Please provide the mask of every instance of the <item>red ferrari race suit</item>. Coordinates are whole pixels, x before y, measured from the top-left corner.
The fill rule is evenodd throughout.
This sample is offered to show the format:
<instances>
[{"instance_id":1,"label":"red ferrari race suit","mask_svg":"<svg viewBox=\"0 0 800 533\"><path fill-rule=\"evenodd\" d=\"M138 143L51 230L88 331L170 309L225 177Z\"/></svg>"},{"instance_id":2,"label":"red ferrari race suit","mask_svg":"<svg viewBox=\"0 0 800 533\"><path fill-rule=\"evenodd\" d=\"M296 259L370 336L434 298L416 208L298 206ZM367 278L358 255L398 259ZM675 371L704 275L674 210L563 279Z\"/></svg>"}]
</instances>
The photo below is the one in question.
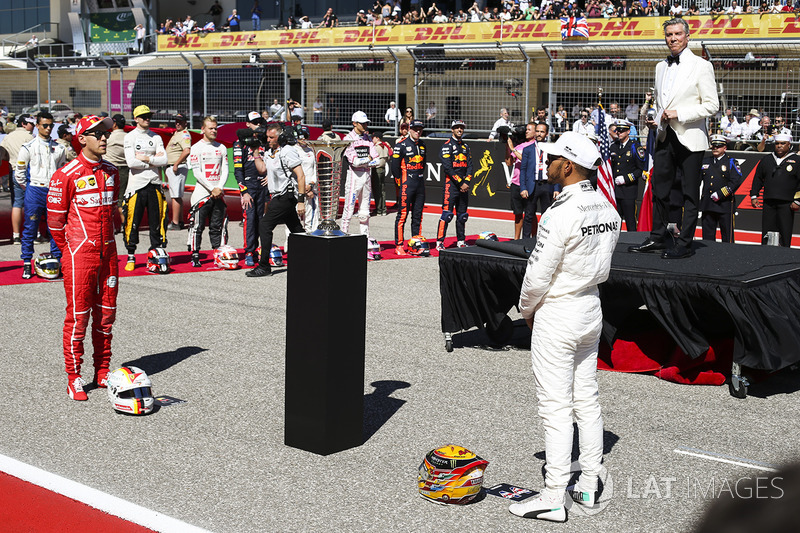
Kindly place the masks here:
<instances>
[{"instance_id":1,"label":"red ferrari race suit","mask_svg":"<svg viewBox=\"0 0 800 533\"><path fill-rule=\"evenodd\" d=\"M47 199L49 230L63 254L61 262L67 304L63 335L63 344L66 372L72 377L80 374L84 350L83 343L91 312L93 319L92 337L95 372L109 368L111 353L112 326L115 319L118 288L118 263L113 221L119 190L119 175L116 167L105 161L93 162L82 154L53 174Z\"/></svg>"}]
</instances>

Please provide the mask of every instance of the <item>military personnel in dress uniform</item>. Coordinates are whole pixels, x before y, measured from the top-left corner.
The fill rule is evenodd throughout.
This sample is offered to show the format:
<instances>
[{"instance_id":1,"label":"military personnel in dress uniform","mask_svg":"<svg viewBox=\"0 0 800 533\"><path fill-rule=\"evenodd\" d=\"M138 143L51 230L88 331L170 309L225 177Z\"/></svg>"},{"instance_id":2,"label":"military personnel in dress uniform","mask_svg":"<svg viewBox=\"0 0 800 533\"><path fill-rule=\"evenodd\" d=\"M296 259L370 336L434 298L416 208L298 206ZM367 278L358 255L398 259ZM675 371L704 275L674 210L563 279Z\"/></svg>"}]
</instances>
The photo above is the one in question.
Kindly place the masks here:
<instances>
[{"instance_id":1,"label":"military personnel in dress uniform","mask_svg":"<svg viewBox=\"0 0 800 533\"><path fill-rule=\"evenodd\" d=\"M702 240L716 240L716 231L719 226L722 242L733 242L734 193L743 180L740 168L734 158L726 155L727 141L723 135L713 135L710 142L712 155L704 158L701 166L702 178L702 195L700 206L702 213Z\"/></svg>"},{"instance_id":2,"label":"military personnel in dress uniform","mask_svg":"<svg viewBox=\"0 0 800 533\"><path fill-rule=\"evenodd\" d=\"M617 120L614 125L617 133L617 138L610 146L612 170L615 180L615 194L618 212L621 218L625 220L627 231L636 231L636 221L635 204L638 193L638 184L646 167L645 153L643 148L634 140L629 138L631 123L626 120Z\"/></svg>"},{"instance_id":3,"label":"military personnel in dress uniform","mask_svg":"<svg viewBox=\"0 0 800 533\"><path fill-rule=\"evenodd\" d=\"M791 244L792 230L794 214L800 207L800 155L790 152L792 136L778 133L775 137L775 152L762 158L757 165L750 193L751 201L755 208L762 208L762 202L758 196L763 187L762 239L770 232L778 232L781 240L780 245L788 248Z\"/></svg>"}]
</instances>

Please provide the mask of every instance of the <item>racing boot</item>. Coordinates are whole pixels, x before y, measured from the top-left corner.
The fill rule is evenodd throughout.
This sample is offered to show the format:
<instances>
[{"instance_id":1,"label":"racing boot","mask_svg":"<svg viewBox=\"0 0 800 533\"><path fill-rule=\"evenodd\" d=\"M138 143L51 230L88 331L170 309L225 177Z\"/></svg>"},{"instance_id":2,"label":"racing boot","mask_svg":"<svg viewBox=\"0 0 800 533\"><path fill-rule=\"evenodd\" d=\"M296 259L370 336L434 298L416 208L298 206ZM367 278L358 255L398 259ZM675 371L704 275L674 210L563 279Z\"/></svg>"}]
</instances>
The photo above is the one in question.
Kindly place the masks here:
<instances>
[{"instance_id":1,"label":"racing boot","mask_svg":"<svg viewBox=\"0 0 800 533\"><path fill-rule=\"evenodd\" d=\"M200 268L201 266L200 260L200 256L198 252L193 252L191 258L191 263L192 267L196 268Z\"/></svg>"},{"instance_id":2,"label":"racing boot","mask_svg":"<svg viewBox=\"0 0 800 533\"><path fill-rule=\"evenodd\" d=\"M22 279L31 279L32 275L32 269L31 262L27 261L23 263L23 268Z\"/></svg>"},{"instance_id":3,"label":"racing boot","mask_svg":"<svg viewBox=\"0 0 800 533\"><path fill-rule=\"evenodd\" d=\"M129 254L127 260L126 264L124 268L127 271L133 271L135 267L135 257L133 254Z\"/></svg>"}]
</instances>

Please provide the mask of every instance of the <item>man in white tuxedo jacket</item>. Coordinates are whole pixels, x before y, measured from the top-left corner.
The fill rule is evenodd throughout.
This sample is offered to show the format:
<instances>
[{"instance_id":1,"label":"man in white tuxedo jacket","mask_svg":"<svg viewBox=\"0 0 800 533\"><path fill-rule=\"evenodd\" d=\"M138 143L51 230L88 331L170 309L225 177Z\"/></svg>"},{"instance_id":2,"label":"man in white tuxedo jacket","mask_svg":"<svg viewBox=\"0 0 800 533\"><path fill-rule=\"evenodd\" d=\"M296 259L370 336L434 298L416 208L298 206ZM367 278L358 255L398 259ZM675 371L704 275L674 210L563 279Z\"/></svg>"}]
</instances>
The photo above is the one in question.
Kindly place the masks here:
<instances>
[{"instance_id":1,"label":"man in white tuxedo jacket","mask_svg":"<svg viewBox=\"0 0 800 533\"><path fill-rule=\"evenodd\" d=\"M643 244L629 247L630 252L658 252L666 259L676 259L689 257L694 254L691 248L697 221L702 158L709 146L706 119L716 113L719 107L713 65L688 50L689 34L688 22L680 18L673 18L663 24L666 43L671 54L656 66L656 113L655 120L647 120L648 127L658 127L658 133L654 164L653 194L654 198L653 228L649 237ZM676 239L674 248L668 240L667 230L670 192L679 167L683 172L682 189L684 201L680 236Z\"/></svg>"}]
</instances>

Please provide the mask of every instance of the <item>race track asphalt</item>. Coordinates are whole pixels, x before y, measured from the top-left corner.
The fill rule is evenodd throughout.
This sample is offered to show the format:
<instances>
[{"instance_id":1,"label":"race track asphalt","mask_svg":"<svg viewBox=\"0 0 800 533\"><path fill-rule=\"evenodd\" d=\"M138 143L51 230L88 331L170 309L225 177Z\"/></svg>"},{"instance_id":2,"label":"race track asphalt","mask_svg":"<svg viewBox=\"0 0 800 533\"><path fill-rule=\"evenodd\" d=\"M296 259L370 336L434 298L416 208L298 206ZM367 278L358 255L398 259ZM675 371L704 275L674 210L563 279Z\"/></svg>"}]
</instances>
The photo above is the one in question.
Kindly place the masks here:
<instances>
[{"instance_id":1,"label":"race track asphalt","mask_svg":"<svg viewBox=\"0 0 800 533\"><path fill-rule=\"evenodd\" d=\"M368 267L365 383L365 441L362 446L324 457L283 445L286 273L263 279L247 279L241 270L124 278L120 284L117 320L114 331L112 368L128 363L142 367L152 377L155 392L186 400L142 418L113 413L103 390L89 391L89 402L73 402L66 396L61 343L65 300L61 282L1 286L0 335L0 453L211 531L235 533L274 531L460 531L665 532L686 531L726 484L768 474L751 465L779 465L800 458L799 374L787 371L751 388L751 395L742 401L730 397L726 387L682 386L640 374L598 373L605 424L605 464L613 481L607 507L594 516L572 511L566 524L533 523L509 514L506 500L490 495L468 506L440 507L417 496L417 468L426 452L450 442L465 446L489 461L484 487L505 483L538 490L543 486L543 426L536 413L535 392L523 327L515 329L516 346L499 352L482 348L485 338L479 329L460 334L455 352L446 353L440 326L438 263L434 257L372 262ZM512 222L469 219L468 234L491 230L502 236L512 235ZM393 239L393 216L372 218L372 235L382 242ZM722 455L744 466L676 453L682 447ZM168 251L185 251L185 233L170 231ZM0 244L1 261L17 260L19 247ZM423 233L433 236L438 215L425 215ZM241 247L241 228L230 222L231 244ZM84 374L91 379L91 362L84 364ZM341 302L341 313L347 313L352 302Z\"/></svg>"}]
</instances>

